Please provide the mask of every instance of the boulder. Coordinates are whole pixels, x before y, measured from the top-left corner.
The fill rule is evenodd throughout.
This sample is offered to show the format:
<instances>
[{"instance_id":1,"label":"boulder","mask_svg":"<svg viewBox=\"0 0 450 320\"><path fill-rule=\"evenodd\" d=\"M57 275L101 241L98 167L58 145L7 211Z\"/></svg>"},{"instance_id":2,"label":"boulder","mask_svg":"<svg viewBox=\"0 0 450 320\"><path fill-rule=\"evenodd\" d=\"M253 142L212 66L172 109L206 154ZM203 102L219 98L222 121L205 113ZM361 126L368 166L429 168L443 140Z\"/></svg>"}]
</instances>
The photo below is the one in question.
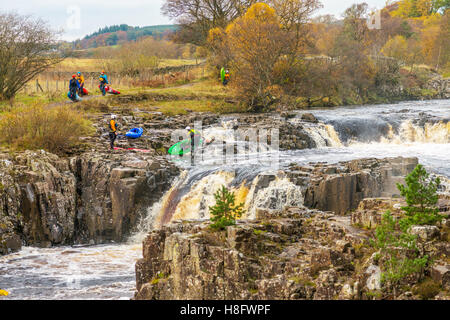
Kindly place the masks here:
<instances>
[{"instance_id":1,"label":"boulder","mask_svg":"<svg viewBox=\"0 0 450 320\"><path fill-rule=\"evenodd\" d=\"M319 122L317 118L311 113L304 113L303 115L302 113L301 119L307 122L317 123Z\"/></svg>"},{"instance_id":2,"label":"boulder","mask_svg":"<svg viewBox=\"0 0 450 320\"><path fill-rule=\"evenodd\" d=\"M366 282L366 286L368 290L374 291L382 289L381 288L381 270L379 266L373 265L371 265L366 269L365 274L369 276L368 277Z\"/></svg>"},{"instance_id":3,"label":"boulder","mask_svg":"<svg viewBox=\"0 0 450 320\"><path fill-rule=\"evenodd\" d=\"M439 284L447 290L450 290L450 265L436 265L431 268L431 272L430 272L432 279L439 283Z\"/></svg>"}]
</instances>

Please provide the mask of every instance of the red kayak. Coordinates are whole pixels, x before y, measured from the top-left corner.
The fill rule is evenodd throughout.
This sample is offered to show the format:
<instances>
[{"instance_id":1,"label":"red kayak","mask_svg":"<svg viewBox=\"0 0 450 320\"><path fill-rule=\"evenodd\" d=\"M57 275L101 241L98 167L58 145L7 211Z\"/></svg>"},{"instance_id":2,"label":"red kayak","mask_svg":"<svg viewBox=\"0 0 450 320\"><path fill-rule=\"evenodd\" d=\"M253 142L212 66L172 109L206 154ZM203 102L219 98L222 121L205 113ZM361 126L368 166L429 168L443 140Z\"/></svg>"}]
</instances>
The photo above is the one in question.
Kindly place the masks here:
<instances>
[{"instance_id":1,"label":"red kayak","mask_svg":"<svg viewBox=\"0 0 450 320\"><path fill-rule=\"evenodd\" d=\"M134 148L126 148L114 147L114 150L119 150L132 151L136 151L145 153L149 153L153 151L151 150L140 149Z\"/></svg>"},{"instance_id":2,"label":"red kayak","mask_svg":"<svg viewBox=\"0 0 450 320\"><path fill-rule=\"evenodd\" d=\"M108 93L117 95L121 93L120 92L111 88L110 86L105 86L105 91ZM100 84L99 87L100 89Z\"/></svg>"},{"instance_id":3,"label":"red kayak","mask_svg":"<svg viewBox=\"0 0 450 320\"><path fill-rule=\"evenodd\" d=\"M90 94L89 93L87 89L83 87L82 97L83 96Z\"/></svg>"}]
</instances>

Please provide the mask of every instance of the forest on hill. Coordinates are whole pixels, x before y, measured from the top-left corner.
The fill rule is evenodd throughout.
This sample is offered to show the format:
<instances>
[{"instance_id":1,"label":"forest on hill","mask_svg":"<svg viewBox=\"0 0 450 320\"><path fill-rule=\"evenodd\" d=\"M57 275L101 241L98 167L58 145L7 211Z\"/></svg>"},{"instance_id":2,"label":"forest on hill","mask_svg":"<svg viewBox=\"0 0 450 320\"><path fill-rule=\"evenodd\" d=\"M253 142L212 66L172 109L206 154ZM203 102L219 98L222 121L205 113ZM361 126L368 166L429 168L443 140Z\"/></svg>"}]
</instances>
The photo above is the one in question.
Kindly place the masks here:
<instances>
[{"instance_id":1,"label":"forest on hill","mask_svg":"<svg viewBox=\"0 0 450 320\"><path fill-rule=\"evenodd\" d=\"M160 40L178 29L178 25L162 25L139 27L135 27L124 24L118 25L106 26L93 33L73 42L73 48L77 50L94 48L106 46L113 46L122 44L128 42L138 40L145 37L152 37L155 39Z\"/></svg>"}]
</instances>

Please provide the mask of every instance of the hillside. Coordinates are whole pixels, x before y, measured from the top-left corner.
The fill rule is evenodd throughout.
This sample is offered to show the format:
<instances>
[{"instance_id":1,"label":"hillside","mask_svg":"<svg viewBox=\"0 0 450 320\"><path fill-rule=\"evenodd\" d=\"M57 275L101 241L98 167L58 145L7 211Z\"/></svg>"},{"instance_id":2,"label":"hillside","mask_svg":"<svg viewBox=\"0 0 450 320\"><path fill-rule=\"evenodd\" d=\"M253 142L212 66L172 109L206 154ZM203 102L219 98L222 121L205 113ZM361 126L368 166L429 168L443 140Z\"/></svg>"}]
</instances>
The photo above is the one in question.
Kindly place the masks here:
<instances>
[{"instance_id":1,"label":"hillside","mask_svg":"<svg viewBox=\"0 0 450 320\"><path fill-rule=\"evenodd\" d=\"M84 49L95 48L105 46L112 46L130 41L134 41L143 37L151 36L155 38L159 39L172 32L177 30L178 26L176 25L162 25L139 27L135 27L124 24L120 25L116 25L104 27L93 33L73 42L73 47L78 50Z\"/></svg>"}]
</instances>

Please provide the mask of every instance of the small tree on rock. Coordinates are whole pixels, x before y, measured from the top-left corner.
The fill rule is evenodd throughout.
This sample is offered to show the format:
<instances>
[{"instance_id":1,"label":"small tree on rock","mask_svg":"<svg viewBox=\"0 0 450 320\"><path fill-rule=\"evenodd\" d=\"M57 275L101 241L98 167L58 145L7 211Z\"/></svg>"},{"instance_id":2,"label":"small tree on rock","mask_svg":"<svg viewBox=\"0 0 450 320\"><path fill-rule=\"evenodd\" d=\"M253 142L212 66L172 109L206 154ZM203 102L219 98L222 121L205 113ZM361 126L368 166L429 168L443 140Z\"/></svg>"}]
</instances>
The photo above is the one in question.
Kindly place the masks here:
<instances>
[{"instance_id":1,"label":"small tree on rock","mask_svg":"<svg viewBox=\"0 0 450 320\"><path fill-rule=\"evenodd\" d=\"M211 220L213 223L210 227L216 230L222 230L229 226L234 225L237 219L239 219L244 214L245 210L243 208L244 204L235 205L235 195L228 190L224 185L214 195L216 201L215 205L209 208L210 212Z\"/></svg>"},{"instance_id":2,"label":"small tree on rock","mask_svg":"<svg viewBox=\"0 0 450 320\"><path fill-rule=\"evenodd\" d=\"M440 178L431 178L423 166L419 164L406 178L406 186L400 184L396 184L399 190L406 199L407 206L403 207L406 216L404 224L409 227L411 225L418 225L433 224L441 219L437 206L438 198L437 190L440 184Z\"/></svg>"}]
</instances>

